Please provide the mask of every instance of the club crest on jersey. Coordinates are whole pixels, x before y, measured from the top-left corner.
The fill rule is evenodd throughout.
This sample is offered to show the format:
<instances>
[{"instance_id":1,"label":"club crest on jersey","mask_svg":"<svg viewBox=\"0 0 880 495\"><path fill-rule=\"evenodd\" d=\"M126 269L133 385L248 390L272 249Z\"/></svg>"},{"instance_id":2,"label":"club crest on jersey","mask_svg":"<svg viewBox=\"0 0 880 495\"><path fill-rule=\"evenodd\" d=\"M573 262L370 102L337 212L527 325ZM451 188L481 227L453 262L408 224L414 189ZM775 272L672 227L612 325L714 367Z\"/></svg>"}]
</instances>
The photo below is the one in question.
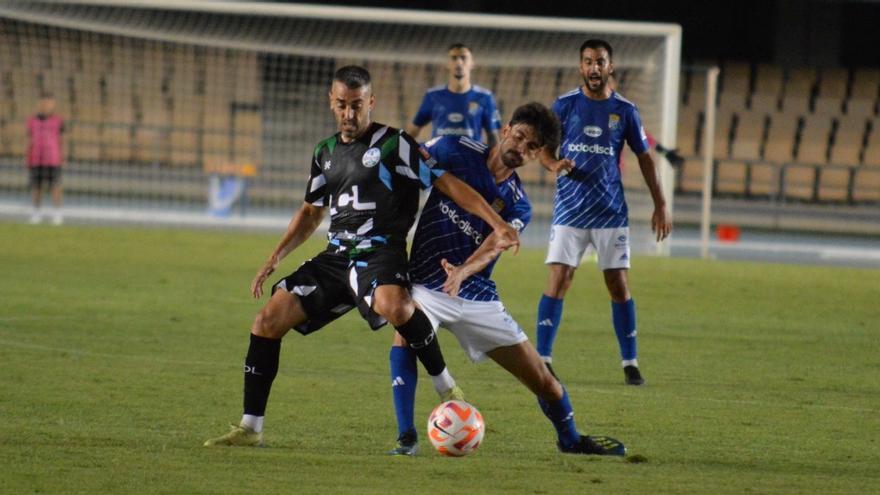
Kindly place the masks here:
<instances>
[{"instance_id":1,"label":"club crest on jersey","mask_svg":"<svg viewBox=\"0 0 880 495\"><path fill-rule=\"evenodd\" d=\"M608 126L609 130L614 130L618 128L620 124L620 116L617 114L612 114L614 113L610 114L609 115L609 119Z\"/></svg>"},{"instance_id":2,"label":"club crest on jersey","mask_svg":"<svg viewBox=\"0 0 880 495\"><path fill-rule=\"evenodd\" d=\"M500 212L503 210L505 203L503 199L501 198L497 198L492 202L491 206L495 212Z\"/></svg>"},{"instance_id":3,"label":"club crest on jersey","mask_svg":"<svg viewBox=\"0 0 880 495\"><path fill-rule=\"evenodd\" d=\"M449 113L447 117L448 122L455 123L459 123L463 121L464 120L464 116L460 113Z\"/></svg>"},{"instance_id":4,"label":"club crest on jersey","mask_svg":"<svg viewBox=\"0 0 880 495\"><path fill-rule=\"evenodd\" d=\"M478 112L480 107L478 103L476 102L470 102L469 104L468 113L473 116L475 116Z\"/></svg>"},{"instance_id":5,"label":"club crest on jersey","mask_svg":"<svg viewBox=\"0 0 880 495\"><path fill-rule=\"evenodd\" d=\"M371 168L375 166L379 163L381 156L381 152L379 148L374 147L367 150L364 154L362 158L362 164L366 167Z\"/></svg>"},{"instance_id":6,"label":"club crest on jersey","mask_svg":"<svg viewBox=\"0 0 880 495\"><path fill-rule=\"evenodd\" d=\"M603 131L600 127L591 125L589 125L584 127L583 131L585 135L593 138L597 138L601 136Z\"/></svg>"}]
</instances>

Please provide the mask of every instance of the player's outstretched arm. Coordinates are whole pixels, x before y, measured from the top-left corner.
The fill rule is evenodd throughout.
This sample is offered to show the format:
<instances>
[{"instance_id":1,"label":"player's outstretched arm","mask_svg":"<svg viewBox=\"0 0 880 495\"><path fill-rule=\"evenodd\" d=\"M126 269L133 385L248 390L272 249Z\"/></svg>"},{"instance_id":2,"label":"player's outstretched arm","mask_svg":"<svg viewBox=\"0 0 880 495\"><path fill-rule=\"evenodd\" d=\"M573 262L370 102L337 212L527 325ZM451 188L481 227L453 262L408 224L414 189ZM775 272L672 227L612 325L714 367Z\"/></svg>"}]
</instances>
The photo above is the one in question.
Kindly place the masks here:
<instances>
[{"instance_id":1,"label":"player's outstretched arm","mask_svg":"<svg viewBox=\"0 0 880 495\"><path fill-rule=\"evenodd\" d=\"M514 251L518 252L519 238L518 231L506 223L490 206L479 193L464 182L447 172L434 181L434 187L436 187L464 209L486 221L493 229L504 249L514 247Z\"/></svg>"},{"instance_id":2,"label":"player's outstretched arm","mask_svg":"<svg viewBox=\"0 0 880 495\"><path fill-rule=\"evenodd\" d=\"M311 236L320 224L324 216L325 208L315 206L308 203L304 203L290 221L286 232L263 266L259 269L251 285L251 292L254 298L260 298L262 294L262 286L265 281L275 270L282 259L288 254L298 247Z\"/></svg>"},{"instance_id":3,"label":"player's outstretched arm","mask_svg":"<svg viewBox=\"0 0 880 495\"><path fill-rule=\"evenodd\" d=\"M666 202L657 175L656 166L649 152L645 152L637 155L638 160L641 172L649 190L654 204L654 211L652 215L652 230L655 234L658 242L666 238L672 230L672 221L666 207Z\"/></svg>"},{"instance_id":4,"label":"player's outstretched arm","mask_svg":"<svg viewBox=\"0 0 880 495\"><path fill-rule=\"evenodd\" d=\"M450 263L445 259L441 259L441 264L447 274L447 278L444 284L443 291L452 297L456 297L459 291L461 284L470 276L480 271L499 256L505 249L503 241L498 238L493 232L483 241L475 252L462 264L457 266Z\"/></svg>"}]
</instances>

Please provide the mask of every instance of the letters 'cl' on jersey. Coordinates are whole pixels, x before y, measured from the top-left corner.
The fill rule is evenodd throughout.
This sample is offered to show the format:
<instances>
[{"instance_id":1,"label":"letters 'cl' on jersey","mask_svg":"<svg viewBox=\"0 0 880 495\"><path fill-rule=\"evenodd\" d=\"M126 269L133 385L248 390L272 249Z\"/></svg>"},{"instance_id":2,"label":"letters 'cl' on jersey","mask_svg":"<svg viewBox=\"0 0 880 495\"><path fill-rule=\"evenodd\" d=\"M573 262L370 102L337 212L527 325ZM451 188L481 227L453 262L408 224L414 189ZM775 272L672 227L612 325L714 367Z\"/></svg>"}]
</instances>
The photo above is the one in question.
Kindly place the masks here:
<instances>
[{"instance_id":1,"label":"letters 'cl' on jersey","mask_svg":"<svg viewBox=\"0 0 880 495\"><path fill-rule=\"evenodd\" d=\"M569 174L558 178L553 217L553 225L562 225L579 228L609 228L628 226L628 213L619 165L624 140L637 155L649 150L647 139L636 106L615 92L606 100L591 100L578 88L559 97L552 108L562 124L562 137L560 156L573 160L574 168Z\"/></svg>"},{"instance_id":2,"label":"letters 'cl' on jersey","mask_svg":"<svg viewBox=\"0 0 880 495\"><path fill-rule=\"evenodd\" d=\"M489 90L472 84L471 89L464 93L454 93L445 86L439 86L429 89L424 96L422 103L413 120L413 124L420 127L432 122L432 137L447 135L458 136L466 136L478 141L482 141L482 129L489 133L501 127L500 118L493 95Z\"/></svg>"},{"instance_id":3,"label":"letters 'cl' on jersey","mask_svg":"<svg viewBox=\"0 0 880 495\"><path fill-rule=\"evenodd\" d=\"M434 187L430 194L420 216L414 236L410 259L410 278L413 283L421 284L432 290L441 291L447 275L439 262L444 259L455 265L463 264L494 230L483 220L460 207ZM426 143L426 148L439 165L475 189L505 221L521 232L531 218L531 206L516 172L499 184L487 167L488 147L467 137L441 136ZM494 301L499 299L495 284L490 278L495 261L481 271L471 276L462 283L459 294L460 298L476 301Z\"/></svg>"},{"instance_id":4,"label":"letters 'cl' on jersey","mask_svg":"<svg viewBox=\"0 0 880 495\"><path fill-rule=\"evenodd\" d=\"M360 137L349 143L343 143L338 133L319 143L315 148L305 199L307 203L320 207L329 207L330 215L329 239L331 243L352 255L389 243L405 243L407 233L413 224L418 207L419 191L430 187L444 172L431 158L424 159L416 142L408 135L397 129L374 122Z\"/></svg>"}]
</instances>

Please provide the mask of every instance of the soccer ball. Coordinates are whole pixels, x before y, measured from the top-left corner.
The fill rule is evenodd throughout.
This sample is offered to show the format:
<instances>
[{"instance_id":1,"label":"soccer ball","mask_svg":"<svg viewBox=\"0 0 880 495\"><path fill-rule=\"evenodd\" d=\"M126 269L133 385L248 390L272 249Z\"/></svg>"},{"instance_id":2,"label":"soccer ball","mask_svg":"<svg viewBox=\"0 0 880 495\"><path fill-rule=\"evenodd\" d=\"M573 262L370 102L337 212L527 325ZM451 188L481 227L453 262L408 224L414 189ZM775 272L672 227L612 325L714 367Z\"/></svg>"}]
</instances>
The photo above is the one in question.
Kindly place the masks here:
<instances>
[{"instance_id":1,"label":"soccer ball","mask_svg":"<svg viewBox=\"0 0 880 495\"><path fill-rule=\"evenodd\" d=\"M481 414L475 407L468 403L456 400L452 400L440 404L431 413L428 420L428 437L435 448L441 455L459 457L467 455L475 451L479 446L483 438L485 430L484 422Z\"/></svg>"}]
</instances>

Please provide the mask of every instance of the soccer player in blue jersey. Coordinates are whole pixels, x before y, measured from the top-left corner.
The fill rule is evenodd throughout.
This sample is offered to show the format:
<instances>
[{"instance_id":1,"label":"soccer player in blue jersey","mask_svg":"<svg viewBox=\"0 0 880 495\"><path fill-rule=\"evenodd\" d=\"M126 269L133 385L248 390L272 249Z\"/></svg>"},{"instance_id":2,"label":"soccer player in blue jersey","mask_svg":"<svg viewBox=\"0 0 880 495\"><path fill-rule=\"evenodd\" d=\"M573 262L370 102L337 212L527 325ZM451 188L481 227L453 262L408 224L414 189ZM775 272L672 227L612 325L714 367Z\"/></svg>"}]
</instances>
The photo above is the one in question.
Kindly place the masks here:
<instances>
[{"instance_id":1,"label":"soccer player in blue jersey","mask_svg":"<svg viewBox=\"0 0 880 495\"><path fill-rule=\"evenodd\" d=\"M630 238L627 206L620 174L619 159L624 142L634 151L654 204L651 226L658 242L668 237L672 224L637 107L612 89L608 80L614 70L611 45L604 40L589 39L580 48L580 71L585 84L558 97L552 108L562 126L561 159L555 159L555 151L545 148L539 155L542 164L549 170L558 174L555 202L548 252L545 263L550 266L546 289L538 305L537 328L537 349L549 368L552 357L552 348L562 315L564 297L571 285L575 271L589 244L595 248L611 301L612 323L618 340L626 384L641 386L644 382L637 361L635 306L628 287L627 272L630 266Z\"/></svg>"},{"instance_id":2,"label":"soccer player in blue jersey","mask_svg":"<svg viewBox=\"0 0 880 495\"><path fill-rule=\"evenodd\" d=\"M501 251L496 245L496 236L485 222L464 210L435 188L429 196L421 215L414 237L409 270L413 298L435 327L442 326L450 330L473 361L491 358L525 384L537 397L542 410L557 430L559 450L565 453L604 455L624 455L625 447L613 438L581 435L576 427L572 407L566 390L545 366L523 331L503 306L491 276L494 264ZM426 147L438 164L473 187L511 226L521 231L531 218L531 206L515 170L534 156L543 145L556 146L559 138L559 123L549 109L538 103L530 103L517 109L508 125L503 128L499 143L491 148L464 136L442 136L429 141ZM392 389L399 430L398 446L389 453L393 455L415 455L418 446L413 414L417 377L416 356L398 332L390 354Z\"/></svg>"},{"instance_id":3,"label":"soccer player in blue jersey","mask_svg":"<svg viewBox=\"0 0 880 495\"><path fill-rule=\"evenodd\" d=\"M466 136L482 143L482 133L484 129L487 136L487 143L491 146L497 142L500 125L500 117L493 94L489 90L471 83L471 73L474 63L470 48L460 43L455 43L448 48L449 60L447 66L449 73L448 84L435 87L428 90L412 122L405 130L416 139L422 128L430 122L432 126L432 137L447 135Z\"/></svg>"}]
</instances>

